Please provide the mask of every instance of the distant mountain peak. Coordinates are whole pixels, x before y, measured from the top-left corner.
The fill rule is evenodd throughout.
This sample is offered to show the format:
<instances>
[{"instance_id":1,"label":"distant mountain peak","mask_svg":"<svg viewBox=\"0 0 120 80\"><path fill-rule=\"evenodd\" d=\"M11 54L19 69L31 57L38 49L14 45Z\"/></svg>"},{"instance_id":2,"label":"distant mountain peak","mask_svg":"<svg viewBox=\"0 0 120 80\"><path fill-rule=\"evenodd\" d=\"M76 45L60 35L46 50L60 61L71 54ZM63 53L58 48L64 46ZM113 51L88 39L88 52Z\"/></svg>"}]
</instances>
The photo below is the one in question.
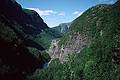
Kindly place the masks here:
<instances>
[{"instance_id":1,"label":"distant mountain peak","mask_svg":"<svg viewBox=\"0 0 120 80\"><path fill-rule=\"evenodd\" d=\"M67 23L62 23L55 27L52 28L54 29L62 34L66 33L68 30L71 24L71 22Z\"/></svg>"}]
</instances>

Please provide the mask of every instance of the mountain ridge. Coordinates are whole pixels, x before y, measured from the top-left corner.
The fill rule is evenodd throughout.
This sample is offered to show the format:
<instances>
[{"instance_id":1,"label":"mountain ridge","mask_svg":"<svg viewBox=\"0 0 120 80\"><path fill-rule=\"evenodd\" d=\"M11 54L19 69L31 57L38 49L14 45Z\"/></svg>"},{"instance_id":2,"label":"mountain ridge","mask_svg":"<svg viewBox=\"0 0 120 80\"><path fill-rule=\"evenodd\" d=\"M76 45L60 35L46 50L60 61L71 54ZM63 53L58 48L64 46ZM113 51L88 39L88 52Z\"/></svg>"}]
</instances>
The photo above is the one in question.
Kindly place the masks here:
<instances>
[{"instance_id":1,"label":"mountain ridge","mask_svg":"<svg viewBox=\"0 0 120 80\"><path fill-rule=\"evenodd\" d=\"M44 23L43 19L39 16L37 12L26 9L23 9L20 4L19 4L14 0L2 0L4 1L0 1L0 80L25 80L25 79L27 75L31 75L37 68L43 68L44 64L50 60L50 59L49 55L45 52L44 53L45 48L39 44L33 39L44 30L49 28L46 23Z\"/></svg>"},{"instance_id":2,"label":"mountain ridge","mask_svg":"<svg viewBox=\"0 0 120 80\"><path fill-rule=\"evenodd\" d=\"M50 79L55 80L119 80L120 78L120 45L120 19L120 7L119 0L114 4L109 4L111 5L105 4L101 4L94 6L90 8L86 11L83 14L73 21L69 29L69 30L62 38L55 42L53 46L50 50L51 50L50 55L52 58L52 60L46 70L42 70L37 74L35 73L30 79L30 80L39 78L45 80L43 79L52 80ZM46 79L45 75L49 75L48 76Z\"/></svg>"}]
</instances>

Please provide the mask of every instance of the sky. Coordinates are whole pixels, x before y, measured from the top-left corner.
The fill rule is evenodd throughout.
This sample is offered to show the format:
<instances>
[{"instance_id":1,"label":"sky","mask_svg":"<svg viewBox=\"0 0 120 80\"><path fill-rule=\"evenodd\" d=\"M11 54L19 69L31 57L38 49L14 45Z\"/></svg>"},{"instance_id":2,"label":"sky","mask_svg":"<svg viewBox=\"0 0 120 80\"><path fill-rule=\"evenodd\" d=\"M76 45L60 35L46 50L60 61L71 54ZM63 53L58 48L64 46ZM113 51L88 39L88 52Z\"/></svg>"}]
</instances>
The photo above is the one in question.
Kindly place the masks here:
<instances>
[{"instance_id":1,"label":"sky","mask_svg":"<svg viewBox=\"0 0 120 80\"><path fill-rule=\"evenodd\" d=\"M46 22L49 27L53 27L57 26L61 23L71 22L72 21L79 16L86 10L91 7L96 5L97 4L107 4L105 3L109 4L110 2L110 4L115 2L115 0L15 0L20 4L21 4L22 7L25 8L29 9L34 10L43 18L44 22Z\"/></svg>"}]
</instances>

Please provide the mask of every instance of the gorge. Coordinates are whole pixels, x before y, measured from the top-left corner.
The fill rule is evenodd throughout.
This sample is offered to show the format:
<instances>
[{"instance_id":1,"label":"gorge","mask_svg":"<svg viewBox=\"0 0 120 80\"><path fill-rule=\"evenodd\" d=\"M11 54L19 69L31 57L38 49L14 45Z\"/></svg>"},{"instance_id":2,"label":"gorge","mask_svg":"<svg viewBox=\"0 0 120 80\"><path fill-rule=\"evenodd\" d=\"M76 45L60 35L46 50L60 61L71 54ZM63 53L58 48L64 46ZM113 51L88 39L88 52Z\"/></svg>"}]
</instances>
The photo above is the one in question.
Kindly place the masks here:
<instances>
[{"instance_id":1,"label":"gorge","mask_svg":"<svg viewBox=\"0 0 120 80\"><path fill-rule=\"evenodd\" d=\"M23 8L14 0L4 0L0 2L0 80L120 80L120 0L113 4L99 4L88 9L81 15L71 22L67 23L63 23L57 26L52 28L48 27L48 26L36 11Z\"/></svg>"}]
</instances>

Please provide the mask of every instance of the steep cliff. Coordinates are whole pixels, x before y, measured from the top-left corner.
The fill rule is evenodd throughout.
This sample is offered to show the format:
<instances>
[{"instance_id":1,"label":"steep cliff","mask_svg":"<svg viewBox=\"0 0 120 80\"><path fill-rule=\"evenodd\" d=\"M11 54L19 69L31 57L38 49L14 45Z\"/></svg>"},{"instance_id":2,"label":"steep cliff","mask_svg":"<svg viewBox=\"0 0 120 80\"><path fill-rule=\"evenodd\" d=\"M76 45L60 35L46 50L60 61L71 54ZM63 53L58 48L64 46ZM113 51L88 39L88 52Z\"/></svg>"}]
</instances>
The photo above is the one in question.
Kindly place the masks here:
<instances>
[{"instance_id":1,"label":"steep cliff","mask_svg":"<svg viewBox=\"0 0 120 80\"><path fill-rule=\"evenodd\" d=\"M59 32L57 33L61 33L59 34L63 35L68 31L71 24L71 22L67 23L63 23L59 24L60 25L52 28L53 29L57 31Z\"/></svg>"}]
</instances>

